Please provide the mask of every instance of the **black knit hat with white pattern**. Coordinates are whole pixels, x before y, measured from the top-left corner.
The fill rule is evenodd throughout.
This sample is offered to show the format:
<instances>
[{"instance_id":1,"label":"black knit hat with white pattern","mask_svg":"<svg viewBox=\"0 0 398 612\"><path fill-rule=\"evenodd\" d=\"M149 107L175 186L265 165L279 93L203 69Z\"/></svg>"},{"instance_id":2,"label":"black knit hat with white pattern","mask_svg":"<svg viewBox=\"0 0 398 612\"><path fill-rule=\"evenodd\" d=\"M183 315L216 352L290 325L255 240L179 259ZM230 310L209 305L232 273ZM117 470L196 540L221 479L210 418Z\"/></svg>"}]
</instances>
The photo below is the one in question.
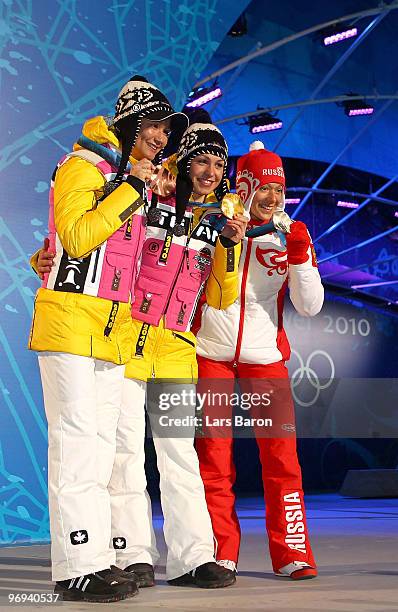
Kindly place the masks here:
<instances>
[{"instance_id":1,"label":"black knit hat with white pattern","mask_svg":"<svg viewBox=\"0 0 398 612\"><path fill-rule=\"evenodd\" d=\"M210 115L202 109L199 109L189 117L190 121L190 125L185 131L182 137L177 153L177 166L178 172L176 186L176 207L177 223L181 223L183 217L185 212L186 205L192 193L192 182L189 176L189 171L192 159L200 155L209 154L214 155L220 158L225 162L223 176L219 185L214 191L217 200L221 201L224 196L228 191L228 187L226 176L228 153L228 148L225 140L221 132L211 121Z\"/></svg>"},{"instance_id":2,"label":"black knit hat with white pattern","mask_svg":"<svg viewBox=\"0 0 398 612\"><path fill-rule=\"evenodd\" d=\"M122 141L122 156L115 180L116 184L122 180L128 161L137 139L143 118L147 118L154 121L162 121L170 118L170 129L182 133L188 124L188 118L182 113L175 112L168 100L160 90L141 76L135 75L125 84L119 94L115 109L113 124ZM163 151L159 151L153 162L155 166L161 162Z\"/></svg>"}]
</instances>

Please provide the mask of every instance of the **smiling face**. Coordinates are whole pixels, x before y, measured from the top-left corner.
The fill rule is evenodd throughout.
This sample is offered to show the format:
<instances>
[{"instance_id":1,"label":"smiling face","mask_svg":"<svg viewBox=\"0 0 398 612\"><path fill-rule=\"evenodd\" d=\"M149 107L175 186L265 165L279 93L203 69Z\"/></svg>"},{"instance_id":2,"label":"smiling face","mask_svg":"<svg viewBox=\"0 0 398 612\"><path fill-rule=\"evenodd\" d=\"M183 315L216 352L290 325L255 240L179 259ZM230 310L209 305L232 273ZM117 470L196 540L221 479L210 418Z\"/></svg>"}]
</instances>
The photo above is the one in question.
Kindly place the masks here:
<instances>
[{"instance_id":1,"label":"smiling face","mask_svg":"<svg viewBox=\"0 0 398 612\"><path fill-rule=\"evenodd\" d=\"M166 146L170 132L170 119L162 121L153 121L144 118L134 147L131 154L138 161L145 158L152 161L160 151Z\"/></svg>"},{"instance_id":2,"label":"smiling face","mask_svg":"<svg viewBox=\"0 0 398 612\"><path fill-rule=\"evenodd\" d=\"M225 163L220 157L210 154L205 154L194 157L190 166L189 175L192 181L193 187L193 200L196 201L202 200L216 189L222 180Z\"/></svg>"},{"instance_id":3,"label":"smiling face","mask_svg":"<svg viewBox=\"0 0 398 612\"><path fill-rule=\"evenodd\" d=\"M256 221L269 222L273 214L281 203L283 198L283 186L278 183L268 183L258 189L253 199L250 210L251 218Z\"/></svg>"}]
</instances>

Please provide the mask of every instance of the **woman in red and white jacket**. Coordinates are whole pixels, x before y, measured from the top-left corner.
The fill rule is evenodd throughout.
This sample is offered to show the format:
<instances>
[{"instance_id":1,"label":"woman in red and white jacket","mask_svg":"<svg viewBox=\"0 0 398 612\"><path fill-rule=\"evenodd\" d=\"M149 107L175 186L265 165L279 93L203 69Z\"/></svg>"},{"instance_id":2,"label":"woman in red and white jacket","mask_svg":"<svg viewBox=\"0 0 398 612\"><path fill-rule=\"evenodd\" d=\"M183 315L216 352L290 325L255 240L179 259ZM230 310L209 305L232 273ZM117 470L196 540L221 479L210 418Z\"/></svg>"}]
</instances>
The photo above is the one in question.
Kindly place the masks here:
<instances>
[{"instance_id":1,"label":"woman in red and white jacket","mask_svg":"<svg viewBox=\"0 0 398 612\"><path fill-rule=\"evenodd\" d=\"M251 151L238 160L237 189L251 218L243 245L239 268L240 293L238 299L225 310L217 310L205 303L197 339L198 365L202 388L233 393L235 380L239 379L241 391L268 399L262 408L255 408L252 399L251 416L272 416L272 426L268 432L257 417L252 420L261 460L266 509L266 520L271 558L275 575L297 579L313 578L317 574L307 532L300 466L297 459L293 404L285 362L290 358L290 347L283 325L283 303L286 290L290 289L290 298L297 312L304 316L314 316L321 310L324 295L311 238L304 222L292 222L286 235L274 230L262 235L259 226L270 223L275 212L284 208L285 177L280 157L266 150L260 141L251 145ZM224 396L224 403L216 408L207 404L204 408L204 423L221 425L213 417L224 417L222 432L214 427L205 428L205 436L197 439L197 449L207 502L217 543L217 559L220 564L236 571L240 541L240 528L235 510L233 450L231 408Z\"/></svg>"}]
</instances>

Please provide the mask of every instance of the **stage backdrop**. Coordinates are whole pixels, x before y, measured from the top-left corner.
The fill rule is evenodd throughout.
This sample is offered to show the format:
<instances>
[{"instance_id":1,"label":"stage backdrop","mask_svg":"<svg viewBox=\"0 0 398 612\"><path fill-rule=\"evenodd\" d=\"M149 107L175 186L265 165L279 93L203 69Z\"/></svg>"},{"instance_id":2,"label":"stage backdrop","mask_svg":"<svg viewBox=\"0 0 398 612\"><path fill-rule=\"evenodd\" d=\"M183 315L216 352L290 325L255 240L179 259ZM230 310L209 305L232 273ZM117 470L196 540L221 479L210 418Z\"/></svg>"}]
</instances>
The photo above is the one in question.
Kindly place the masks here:
<instances>
[{"instance_id":1,"label":"stage backdrop","mask_svg":"<svg viewBox=\"0 0 398 612\"><path fill-rule=\"evenodd\" d=\"M35 355L26 350L34 296L38 283L28 264L29 257L41 244L46 233L48 208L47 201L50 177L57 162L79 136L81 123L90 116L112 113L117 95L123 84L134 74L144 75L162 89L177 108L182 107L188 93L231 26L248 3L244 0L128 0L118 3L107 0L68 0L53 2L32 2L4 0L0 3L1 75L1 102L2 150L0 154L1 188L0 221L0 312L0 385L1 401L0 452L0 543L45 540L48 536L46 477L46 428Z\"/></svg>"},{"instance_id":2,"label":"stage backdrop","mask_svg":"<svg viewBox=\"0 0 398 612\"><path fill-rule=\"evenodd\" d=\"M121 86L134 73L144 74L164 90L177 107L181 106L191 86L203 71L214 51L247 2L224 0L146 0L118 3L97 1L19 2L4 0L0 5L2 150L0 154L1 185L0 222L0 345L1 349L0 368L0 544L48 540L46 477L46 428L38 373L35 355L26 350L33 301L38 282L29 268L28 258L41 244L46 232L49 179L57 161L79 136L81 123L90 115L112 112L114 101ZM348 313L344 303L336 303L310 324L290 316L287 321L297 360L299 354L305 365L291 361L293 369L314 368L318 377L329 377L327 356L323 361L309 360L314 350L326 351L336 367L337 376L357 377L392 376L391 371L379 367L388 355L392 363L395 352L396 324L383 313L367 310L363 304L352 304ZM320 453L313 444L308 453L309 464L315 464ZM373 465L372 455L361 451L366 465ZM329 460L336 445L324 451ZM360 361L361 369L348 367ZM326 463L331 468L337 464L330 460Z\"/></svg>"}]
</instances>

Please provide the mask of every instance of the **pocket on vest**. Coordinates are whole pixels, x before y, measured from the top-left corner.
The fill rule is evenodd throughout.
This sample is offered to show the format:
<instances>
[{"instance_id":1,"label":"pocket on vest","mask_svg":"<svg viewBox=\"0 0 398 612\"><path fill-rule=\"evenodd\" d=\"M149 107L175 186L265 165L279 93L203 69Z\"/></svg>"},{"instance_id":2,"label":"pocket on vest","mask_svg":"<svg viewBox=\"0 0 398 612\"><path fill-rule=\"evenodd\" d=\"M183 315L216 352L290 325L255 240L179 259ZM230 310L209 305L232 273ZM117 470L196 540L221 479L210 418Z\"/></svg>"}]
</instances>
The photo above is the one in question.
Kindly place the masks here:
<instances>
[{"instance_id":1,"label":"pocket on vest","mask_svg":"<svg viewBox=\"0 0 398 612\"><path fill-rule=\"evenodd\" d=\"M178 288L175 295L175 299L171 300L168 314L173 324L181 327L181 329L185 329L191 315L194 304L198 296L198 292L189 290L184 288Z\"/></svg>"},{"instance_id":2,"label":"pocket on vest","mask_svg":"<svg viewBox=\"0 0 398 612\"><path fill-rule=\"evenodd\" d=\"M128 302L131 282L132 268L132 258L126 255L111 252L107 252L105 255L98 294L99 297L116 301Z\"/></svg>"}]
</instances>

